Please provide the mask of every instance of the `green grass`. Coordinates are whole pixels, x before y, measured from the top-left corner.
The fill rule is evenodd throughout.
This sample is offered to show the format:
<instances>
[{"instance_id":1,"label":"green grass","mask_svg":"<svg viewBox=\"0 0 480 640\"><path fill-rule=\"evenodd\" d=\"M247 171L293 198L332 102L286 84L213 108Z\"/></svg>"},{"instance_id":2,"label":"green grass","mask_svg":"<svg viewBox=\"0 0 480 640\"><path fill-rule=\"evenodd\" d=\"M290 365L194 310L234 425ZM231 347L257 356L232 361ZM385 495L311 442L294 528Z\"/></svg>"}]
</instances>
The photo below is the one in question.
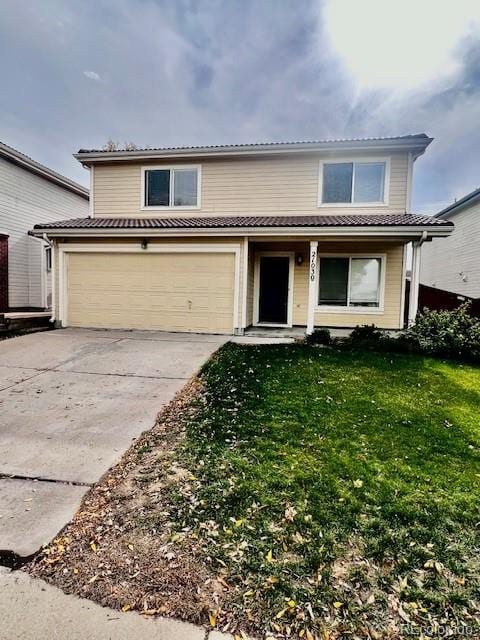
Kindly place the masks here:
<instances>
[{"instance_id":1,"label":"green grass","mask_svg":"<svg viewBox=\"0 0 480 640\"><path fill-rule=\"evenodd\" d=\"M414 356L333 351L303 345L258 347L226 345L204 369L202 379L205 391L187 428L182 460L196 475L194 500L172 491L173 518L179 531L188 526L215 568L233 588L217 613L219 623L234 618L257 632L306 636L328 630L332 638L351 632L360 637L396 637L398 626L411 620L417 630L435 623L464 624L478 630L480 571L479 559L480 401L480 368Z\"/></svg>"}]
</instances>

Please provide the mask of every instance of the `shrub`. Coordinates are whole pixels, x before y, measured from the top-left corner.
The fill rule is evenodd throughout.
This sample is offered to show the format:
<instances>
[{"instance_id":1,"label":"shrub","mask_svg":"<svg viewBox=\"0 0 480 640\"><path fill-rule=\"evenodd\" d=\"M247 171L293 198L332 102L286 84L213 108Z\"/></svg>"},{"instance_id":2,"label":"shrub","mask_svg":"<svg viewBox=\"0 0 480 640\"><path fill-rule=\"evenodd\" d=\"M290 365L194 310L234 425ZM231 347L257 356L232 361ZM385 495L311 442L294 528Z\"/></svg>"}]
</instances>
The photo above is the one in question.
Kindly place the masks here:
<instances>
[{"instance_id":1,"label":"shrub","mask_svg":"<svg viewBox=\"0 0 480 640\"><path fill-rule=\"evenodd\" d=\"M308 344L314 345L317 344L329 345L332 341L331 335L329 329L324 328L320 329L316 329L309 335L308 335L306 340Z\"/></svg>"},{"instance_id":2,"label":"shrub","mask_svg":"<svg viewBox=\"0 0 480 640\"><path fill-rule=\"evenodd\" d=\"M416 350L430 354L464 359L480 361L480 320L469 315L469 302L452 311L433 311L426 309L418 316L414 325L403 332L403 339L410 343Z\"/></svg>"},{"instance_id":3,"label":"shrub","mask_svg":"<svg viewBox=\"0 0 480 640\"><path fill-rule=\"evenodd\" d=\"M376 341L380 340L385 337L385 332L376 327L373 323L372 325L357 325L352 331L349 337L349 341L352 343L361 343L365 341Z\"/></svg>"}]
</instances>

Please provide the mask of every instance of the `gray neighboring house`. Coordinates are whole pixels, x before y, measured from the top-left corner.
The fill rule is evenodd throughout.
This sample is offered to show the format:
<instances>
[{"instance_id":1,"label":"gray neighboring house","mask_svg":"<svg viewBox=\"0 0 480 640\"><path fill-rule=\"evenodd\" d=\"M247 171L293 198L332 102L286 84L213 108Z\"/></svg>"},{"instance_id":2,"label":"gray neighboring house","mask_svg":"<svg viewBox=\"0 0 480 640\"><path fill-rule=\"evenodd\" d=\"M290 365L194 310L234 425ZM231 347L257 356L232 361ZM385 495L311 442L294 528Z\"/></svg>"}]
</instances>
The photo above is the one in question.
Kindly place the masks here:
<instances>
[{"instance_id":1,"label":"gray neighboring house","mask_svg":"<svg viewBox=\"0 0 480 640\"><path fill-rule=\"evenodd\" d=\"M421 258L421 273L420 280L421 284L475 299L480 299L480 188L479 188L450 205L435 215L436 218L452 221L455 225L455 233L436 242L424 245Z\"/></svg>"},{"instance_id":2,"label":"gray neighboring house","mask_svg":"<svg viewBox=\"0 0 480 640\"><path fill-rule=\"evenodd\" d=\"M49 223L69 217L83 217L89 215L89 190L77 183L57 173L0 141L0 311L46 309L51 306L51 253L47 243L42 239L32 237L28 233L36 223Z\"/></svg>"}]
</instances>

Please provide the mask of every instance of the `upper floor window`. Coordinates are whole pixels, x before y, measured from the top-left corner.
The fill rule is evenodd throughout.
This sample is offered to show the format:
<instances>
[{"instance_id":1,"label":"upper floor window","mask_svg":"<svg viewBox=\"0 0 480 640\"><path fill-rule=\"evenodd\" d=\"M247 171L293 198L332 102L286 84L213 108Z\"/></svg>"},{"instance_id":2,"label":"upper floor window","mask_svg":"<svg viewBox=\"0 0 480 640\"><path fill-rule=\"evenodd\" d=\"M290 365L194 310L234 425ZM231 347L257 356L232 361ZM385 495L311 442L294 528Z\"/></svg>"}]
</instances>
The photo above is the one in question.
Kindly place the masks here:
<instances>
[{"instance_id":1,"label":"upper floor window","mask_svg":"<svg viewBox=\"0 0 480 640\"><path fill-rule=\"evenodd\" d=\"M144 169L144 207L189 208L199 208L199 167L184 167L176 167L148 168Z\"/></svg>"},{"instance_id":2,"label":"upper floor window","mask_svg":"<svg viewBox=\"0 0 480 640\"><path fill-rule=\"evenodd\" d=\"M321 168L321 199L319 204L332 206L357 204L363 206L370 204L385 204L387 165L386 161L355 161L353 162L342 162L322 163Z\"/></svg>"}]
</instances>

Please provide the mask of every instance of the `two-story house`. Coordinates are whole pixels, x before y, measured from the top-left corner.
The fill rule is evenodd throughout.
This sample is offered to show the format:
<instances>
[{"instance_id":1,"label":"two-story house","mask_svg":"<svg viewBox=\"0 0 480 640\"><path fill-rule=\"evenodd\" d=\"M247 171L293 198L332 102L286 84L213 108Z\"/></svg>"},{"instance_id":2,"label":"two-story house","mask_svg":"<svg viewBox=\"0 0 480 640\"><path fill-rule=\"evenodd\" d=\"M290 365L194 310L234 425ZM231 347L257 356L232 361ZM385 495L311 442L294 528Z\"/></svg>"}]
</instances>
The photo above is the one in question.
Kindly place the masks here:
<instances>
[{"instance_id":1,"label":"two-story house","mask_svg":"<svg viewBox=\"0 0 480 640\"><path fill-rule=\"evenodd\" d=\"M348 328L367 323L390 329L402 328L407 244L413 241L414 269L411 314L415 318L418 287L418 256L422 242L450 234L454 226L449 221L409 214L413 165L432 140L424 134L393 138L112 151L82 150L75 156L91 173L91 217L34 226L34 235L46 234L54 245L54 318L60 326L152 329L173 331L241 334L249 326L305 327L308 333L316 326Z\"/></svg>"},{"instance_id":2,"label":"two-story house","mask_svg":"<svg viewBox=\"0 0 480 640\"><path fill-rule=\"evenodd\" d=\"M43 165L15 149L0 142L0 312L23 309L43 309L51 306L51 251L49 245L41 238L32 237L29 232L35 223L49 223L71 217L75 217L88 215L89 207L89 194L88 189Z\"/></svg>"},{"instance_id":3,"label":"two-story house","mask_svg":"<svg viewBox=\"0 0 480 640\"><path fill-rule=\"evenodd\" d=\"M461 198L436 214L435 218L453 221L455 225L455 233L446 240L427 246L422 254L421 275L421 283L427 286L474 299L480 299L480 188Z\"/></svg>"}]
</instances>

